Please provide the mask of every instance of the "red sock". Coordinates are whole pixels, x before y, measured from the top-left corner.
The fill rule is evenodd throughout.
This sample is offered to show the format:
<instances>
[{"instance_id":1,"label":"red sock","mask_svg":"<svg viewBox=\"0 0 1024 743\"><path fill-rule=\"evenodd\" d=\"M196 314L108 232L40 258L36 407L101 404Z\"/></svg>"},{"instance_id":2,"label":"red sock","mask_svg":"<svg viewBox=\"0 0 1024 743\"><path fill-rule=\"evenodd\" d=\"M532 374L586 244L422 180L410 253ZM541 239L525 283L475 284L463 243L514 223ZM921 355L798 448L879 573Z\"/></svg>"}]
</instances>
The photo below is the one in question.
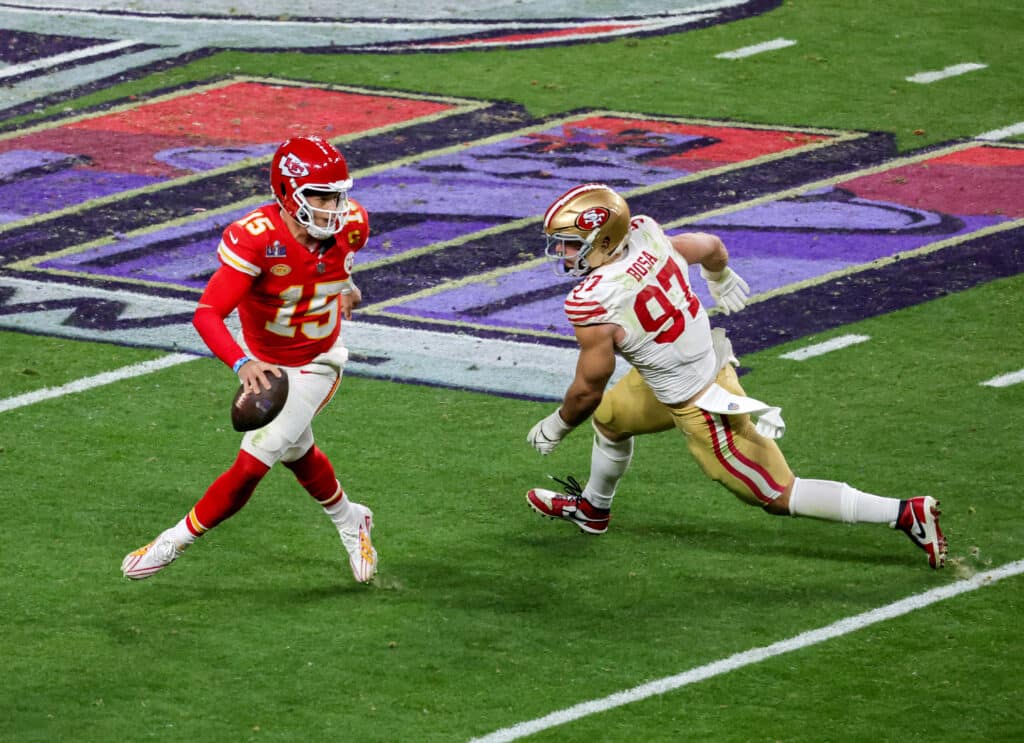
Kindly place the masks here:
<instances>
[{"instance_id":1,"label":"red sock","mask_svg":"<svg viewBox=\"0 0 1024 743\"><path fill-rule=\"evenodd\" d=\"M298 460L282 463L293 472L299 482L319 504L325 507L332 505L343 496L332 465L326 455L315 444Z\"/></svg>"},{"instance_id":2,"label":"red sock","mask_svg":"<svg viewBox=\"0 0 1024 743\"><path fill-rule=\"evenodd\" d=\"M192 512L205 531L210 529L233 515L245 505L258 485L269 469L265 464L244 451L240 451L233 465L214 481L203 496L196 504ZM188 527L193 530L190 518Z\"/></svg>"}]
</instances>

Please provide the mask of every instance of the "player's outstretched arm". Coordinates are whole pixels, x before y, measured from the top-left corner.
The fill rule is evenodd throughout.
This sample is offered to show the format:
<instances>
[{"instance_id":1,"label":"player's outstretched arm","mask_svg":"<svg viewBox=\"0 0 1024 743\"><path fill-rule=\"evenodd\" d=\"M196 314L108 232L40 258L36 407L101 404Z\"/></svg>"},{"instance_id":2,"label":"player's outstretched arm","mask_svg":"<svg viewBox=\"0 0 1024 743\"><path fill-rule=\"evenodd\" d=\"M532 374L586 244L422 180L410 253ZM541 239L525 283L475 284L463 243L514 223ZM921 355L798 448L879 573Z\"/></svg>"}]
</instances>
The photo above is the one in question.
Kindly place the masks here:
<instances>
[{"instance_id":1,"label":"player's outstretched arm","mask_svg":"<svg viewBox=\"0 0 1024 743\"><path fill-rule=\"evenodd\" d=\"M580 348L574 380L567 389L561 407L534 425L527 437L528 442L543 455L550 453L564 437L590 416L600 403L606 385L615 369L614 336L616 325L595 325L591 326L579 326L575 329Z\"/></svg>"},{"instance_id":2,"label":"player's outstretched arm","mask_svg":"<svg viewBox=\"0 0 1024 743\"><path fill-rule=\"evenodd\" d=\"M670 238L674 249L691 265L696 264L700 265L700 271L716 304L724 314L740 311L747 305L749 296L749 287L745 280L729 266L729 254L721 239L709 233L684 233Z\"/></svg>"}]
</instances>

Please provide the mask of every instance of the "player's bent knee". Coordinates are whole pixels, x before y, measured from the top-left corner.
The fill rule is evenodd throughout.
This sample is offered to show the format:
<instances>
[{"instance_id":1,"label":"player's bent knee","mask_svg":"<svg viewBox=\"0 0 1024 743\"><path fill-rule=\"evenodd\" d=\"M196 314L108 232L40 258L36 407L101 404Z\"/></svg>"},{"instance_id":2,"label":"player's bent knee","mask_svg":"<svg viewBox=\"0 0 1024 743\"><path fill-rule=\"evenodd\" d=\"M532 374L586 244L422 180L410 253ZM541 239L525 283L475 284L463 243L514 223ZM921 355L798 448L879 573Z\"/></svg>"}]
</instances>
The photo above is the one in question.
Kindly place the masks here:
<instances>
[{"instance_id":1,"label":"player's bent knee","mask_svg":"<svg viewBox=\"0 0 1024 743\"><path fill-rule=\"evenodd\" d=\"M606 442L610 445L619 442L628 441L632 442L632 434L628 432L620 431L612 426L602 422L595 417L591 417L591 423L596 435Z\"/></svg>"},{"instance_id":2,"label":"player's bent knee","mask_svg":"<svg viewBox=\"0 0 1024 743\"><path fill-rule=\"evenodd\" d=\"M272 425L250 432L243 437L241 449L270 467L284 459L296 459L307 450L312 443L312 438L310 433L308 445L304 440L302 435L297 442L288 441L284 435Z\"/></svg>"},{"instance_id":3,"label":"player's bent knee","mask_svg":"<svg viewBox=\"0 0 1024 743\"><path fill-rule=\"evenodd\" d=\"M284 463L288 463L296 461L300 459L310 451L315 443L311 428L307 428L296 442L285 449L280 457L280 461Z\"/></svg>"},{"instance_id":4,"label":"player's bent knee","mask_svg":"<svg viewBox=\"0 0 1024 743\"><path fill-rule=\"evenodd\" d=\"M788 497L781 496L763 505L763 510L770 515L779 516L791 516L789 508Z\"/></svg>"},{"instance_id":5,"label":"player's bent knee","mask_svg":"<svg viewBox=\"0 0 1024 743\"><path fill-rule=\"evenodd\" d=\"M630 459L633 453L634 441L633 436L627 433L612 432L594 421L593 426L595 433L595 445L610 458L614 460Z\"/></svg>"}]
</instances>

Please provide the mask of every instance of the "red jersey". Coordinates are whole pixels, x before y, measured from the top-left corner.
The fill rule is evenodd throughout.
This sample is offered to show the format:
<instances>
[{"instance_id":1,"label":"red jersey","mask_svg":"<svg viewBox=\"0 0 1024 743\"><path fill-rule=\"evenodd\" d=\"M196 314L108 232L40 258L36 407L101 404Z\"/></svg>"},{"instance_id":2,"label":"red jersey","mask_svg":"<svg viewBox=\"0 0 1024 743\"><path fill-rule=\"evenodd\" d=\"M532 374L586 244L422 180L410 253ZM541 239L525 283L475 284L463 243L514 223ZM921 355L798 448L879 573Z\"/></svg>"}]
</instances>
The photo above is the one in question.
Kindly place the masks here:
<instances>
[{"instance_id":1,"label":"red jersey","mask_svg":"<svg viewBox=\"0 0 1024 743\"><path fill-rule=\"evenodd\" d=\"M343 230L317 248L308 248L294 238L282 218L280 206L275 203L262 206L227 227L218 248L218 257L224 265L252 278L251 287L237 305L245 341L255 356L266 362L289 366L301 366L332 347L339 335L341 318L340 296L351 284L351 272L355 252L366 244L369 232L367 211L356 201L349 198L350 210Z\"/></svg>"}]
</instances>

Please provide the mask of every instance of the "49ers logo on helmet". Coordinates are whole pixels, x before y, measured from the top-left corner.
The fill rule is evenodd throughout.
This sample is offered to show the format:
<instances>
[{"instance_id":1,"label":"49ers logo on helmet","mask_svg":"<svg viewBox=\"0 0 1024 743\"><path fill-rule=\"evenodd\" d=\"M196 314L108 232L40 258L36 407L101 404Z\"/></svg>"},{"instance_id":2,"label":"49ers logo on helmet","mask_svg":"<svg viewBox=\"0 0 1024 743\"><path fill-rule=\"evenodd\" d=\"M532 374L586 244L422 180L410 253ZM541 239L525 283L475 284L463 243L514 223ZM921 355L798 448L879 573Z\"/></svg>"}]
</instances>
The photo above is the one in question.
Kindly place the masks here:
<instances>
[{"instance_id":1,"label":"49ers logo on helmet","mask_svg":"<svg viewBox=\"0 0 1024 743\"><path fill-rule=\"evenodd\" d=\"M606 223L610 217L610 211L603 207L598 206L589 208L578 215L575 221L576 228L586 231L591 231L600 227Z\"/></svg>"},{"instance_id":2,"label":"49ers logo on helmet","mask_svg":"<svg viewBox=\"0 0 1024 743\"><path fill-rule=\"evenodd\" d=\"M289 153L282 158L279 164L279 168L283 176L295 178L309 175L309 170L308 165L293 153Z\"/></svg>"}]
</instances>

